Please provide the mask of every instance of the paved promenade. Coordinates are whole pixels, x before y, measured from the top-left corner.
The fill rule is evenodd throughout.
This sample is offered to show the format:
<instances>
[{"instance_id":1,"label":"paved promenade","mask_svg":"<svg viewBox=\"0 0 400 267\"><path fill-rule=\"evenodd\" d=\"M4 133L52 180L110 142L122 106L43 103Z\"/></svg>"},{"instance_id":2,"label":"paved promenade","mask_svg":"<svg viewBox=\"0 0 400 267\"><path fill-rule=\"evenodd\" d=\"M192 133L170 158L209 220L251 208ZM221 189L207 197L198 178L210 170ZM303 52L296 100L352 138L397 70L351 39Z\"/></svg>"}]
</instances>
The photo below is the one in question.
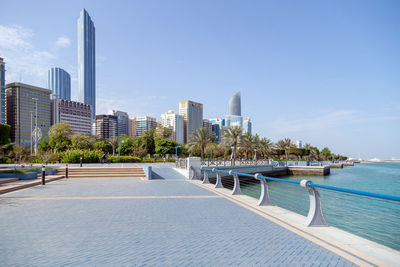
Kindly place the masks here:
<instances>
[{"instance_id":1,"label":"paved promenade","mask_svg":"<svg viewBox=\"0 0 400 267\"><path fill-rule=\"evenodd\" d=\"M158 175L161 179L146 181L136 178L84 179L59 180L48 184L2 195L0 199L0 258L3 266L59 266L63 265L86 266L139 266L143 265L154 266L198 266L233 265L252 266L256 265L291 266L353 266L352 262L317 244L221 196L187 181L180 175L172 170L159 168Z\"/></svg>"}]
</instances>

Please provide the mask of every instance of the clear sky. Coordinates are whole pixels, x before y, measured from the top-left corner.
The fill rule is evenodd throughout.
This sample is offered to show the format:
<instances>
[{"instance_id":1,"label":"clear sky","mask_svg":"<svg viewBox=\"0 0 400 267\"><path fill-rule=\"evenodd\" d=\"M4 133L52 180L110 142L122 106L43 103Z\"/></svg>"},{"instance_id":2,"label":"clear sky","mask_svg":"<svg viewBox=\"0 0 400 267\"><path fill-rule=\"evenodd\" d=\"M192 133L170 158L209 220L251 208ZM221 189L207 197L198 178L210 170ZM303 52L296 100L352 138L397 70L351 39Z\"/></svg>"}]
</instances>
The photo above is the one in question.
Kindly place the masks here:
<instances>
[{"instance_id":1,"label":"clear sky","mask_svg":"<svg viewBox=\"0 0 400 267\"><path fill-rule=\"evenodd\" d=\"M7 65L6 82L19 81L45 87L48 67L57 66L65 69L72 75L72 99L77 100L77 20L81 9L86 7L96 27L97 89L97 114L106 113L111 109L126 111L131 116L151 115L160 119L160 114L172 109L178 112L178 101L187 99L204 103L204 118L225 117L229 98L239 90L242 95L242 115L251 117L254 131L275 141L287 137L320 147L328 146L333 152L367 159L375 157L387 159L400 157L400 0L307 1L204 1L103 1L31 1L3 0L1 4L0 27L0 57L4 57Z\"/></svg>"}]
</instances>

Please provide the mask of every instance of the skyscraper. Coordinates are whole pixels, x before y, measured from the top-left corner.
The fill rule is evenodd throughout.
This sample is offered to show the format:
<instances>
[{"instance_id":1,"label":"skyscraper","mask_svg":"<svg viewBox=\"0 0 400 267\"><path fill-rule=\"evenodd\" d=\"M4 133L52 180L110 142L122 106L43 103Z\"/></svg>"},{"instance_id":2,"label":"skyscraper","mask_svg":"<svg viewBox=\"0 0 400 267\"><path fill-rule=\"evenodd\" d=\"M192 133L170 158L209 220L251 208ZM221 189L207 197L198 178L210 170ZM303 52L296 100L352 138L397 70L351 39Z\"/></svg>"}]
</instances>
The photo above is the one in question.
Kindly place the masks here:
<instances>
[{"instance_id":1,"label":"skyscraper","mask_svg":"<svg viewBox=\"0 0 400 267\"><path fill-rule=\"evenodd\" d=\"M0 58L0 123L5 123L5 63L3 60L3 58Z\"/></svg>"},{"instance_id":2,"label":"skyscraper","mask_svg":"<svg viewBox=\"0 0 400 267\"><path fill-rule=\"evenodd\" d=\"M180 101L179 104L179 115L182 115L184 118L184 142L187 143L191 141L191 137L193 133L194 132L203 126L203 104L194 102L189 100L185 100L187 101Z\"/></svg>"},{"instance_id":3,"label":"skyscraper","mask_svg":"<svg viewBox=\"0 0 400 267\"><path fill-rule=\"evenodd\" d=\"M240 92L237 92L230 100L228 106L228 113L226 116L226 126L237 126L241 128L243 127L243 118L241 115L241 97Z\"/></svg>"},{"instance_id":4,"label":"skyscraper","mask_svg":"<svg viewBox=\"0 0 400 267\"><path fill-rule=\"evenodd\" d=\"M179 143L184 143L184 117L181 115L176 114L174 111L171 110L161 115L161 122L163 127L166 127L172 130L172 140L173 140Z\"/></svg>"},{"instance_id":5,"label":"skyscraper","mask_svg":"<svg viewBox=\"0 0 400 267\"><path fill-rule=\"evenodd\" d=\"M247 133L252 134L252 126L251 119L248 117L247 116L244 120L243 125L244 133Z\"/></svg>"},{"instance_id":6,"label":"skyscraper","mask_svg":"<svg viewBox=\"0 0 400 267\"><path fill-rule=\"evenodd\" d=\"M71 100L71 79L69 73L64 70L60 68L54 67L55 68L51 68L48 72L48 89L50 89L51 90L53 95L57 95L57 98L65 99L67 100Z\"/></svg>"},{"instance_id":7,"label":"skyscraper","mask_svg":"<svg viewBox=\"0 0 400 267\"><path fill-rule=\"evenodd\" d=\"M126 112L122 111L114 110L109 111L109 114L116 116L118 121L118 136L122 135L123 134L129 136L129 116Z\"/></svg>"},{"instance_id":8,"label":"skyscraper","mask_svg":"<svg viewBox=\"0 0 400 267\"><path fill-rule=\"evenodd\" d=\"M72 129L75 134L90 134L92 131L92 118L91 105L69 100L59 98L55 98L50 101L52 102L51 111L52 117L51 115L53 125L61 122L65 122L69 123Z\"/></svg>"},{"instance_id":9,"label":"skyscraper","mask_svg":"<svg viewBox=\"0 0 400 267\"><path fill-rule=\"evenodd\" d=\"M95 63L95 28L93 22L90 17L87 11L84 9L80 11L80 16L78 20L78 80L79 102L92 105L92 118L95 119L96 117L96 106Z\"/></svg>"},{"instance_id":10,"label":"skyscraper","mask_svg":"<svg viewBox=\"0 0 400 267\"><path fill-rule=\"evenodd\" d=\"M96 118L96 128L95 133L96 135L101 137L102 138L108 138L119 135L118 134L118 120L116 116L110 115L97 115Z\"/></svg>"},{"instance_id":11,"label":"skyscraper","mask_svg":"<svg viewBox=\"0 0 400 267\"><path fill-rule=\"evenodd\" d=\"M156 118L147 116L142 116L144 117L136 117L136 136L142 136L144 132L157 127L157 123Z\"/></svg>"}]
</instances>

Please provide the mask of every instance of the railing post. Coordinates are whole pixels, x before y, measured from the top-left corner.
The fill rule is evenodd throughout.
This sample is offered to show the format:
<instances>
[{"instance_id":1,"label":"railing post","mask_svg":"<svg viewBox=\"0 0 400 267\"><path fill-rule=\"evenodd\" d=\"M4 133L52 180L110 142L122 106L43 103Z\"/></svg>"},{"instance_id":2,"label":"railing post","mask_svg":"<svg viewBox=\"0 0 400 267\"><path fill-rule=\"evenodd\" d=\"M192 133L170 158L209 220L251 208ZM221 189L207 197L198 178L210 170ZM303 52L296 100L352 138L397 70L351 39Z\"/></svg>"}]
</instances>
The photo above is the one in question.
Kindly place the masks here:
<instances>
[{"instance_id":1,"label":"railing post","mask_svg":"<svg viewBox=\"0 0 400 267\"><path fill-rule=\"evenodd\" d=\"M324 218L322 211L321 201L319 193L315 188L308 185L313 182L312 181L306 180L301 180L300 184L302 188L307 188L309 193L309 199L310 205L308 215L306 220L305 223L306 226L327 226L327 224Z\"/></svg>"},{"instance_id":2,"label":"railing post","mask_svg":"<svg viewBox=\"0 0 400 267\"><path fill-rule=\"evenodd\" d=\"M66 173L66 179L68 179L68 164L66 164L65 175Z\"/></svg>"},{"instance_id":3,"label":"railing post","mask_svg":"<svg viewBox=\"0 0 400 267\"><path fill-rule=\"evenodd\" d=\"M213 167L212 172L216 173L216 182L214 188L223 188L223 187L221 179L221 174L219 172L215 172L215 167L214 169Z\"/></svg>"},{"instance_id":4,"label":"railing post","mask_svg":"<svg viewBox=\"0 0 400 267\"><path fill-rule=\"evenodd\" d=\"M261 194L259 200L257 204L259 206L269 206L273 205L269 197L268 185L266 179L261 178L257 177L261 175L258 173L257 172L254 176L255 179L260 180L261 190Z\"/></svg>"},{"instance_id":5,"label":"railing post","mask_svg":"<svg viewBox=\"0 0 400 267\"><path fill-rule=\"evenodd\" d=\"M230 170L229 173L229 175L232 175L234 179L234 186L233 190L231 194L233 195L242 194L240 187L240 181L237 174L236 173L232 173L232 170Z\"/></svg>"},{"instance_id":6,"label":"railing post","mask_svg":"<svg viewBox=\"0 0 400 267\"><path fill-rule=\"evenodd\" d=\"M204 170L204 177L202 182L203 184L210 183L209 180L209 175L207 170Z\"/></svg>"}]
</instances>

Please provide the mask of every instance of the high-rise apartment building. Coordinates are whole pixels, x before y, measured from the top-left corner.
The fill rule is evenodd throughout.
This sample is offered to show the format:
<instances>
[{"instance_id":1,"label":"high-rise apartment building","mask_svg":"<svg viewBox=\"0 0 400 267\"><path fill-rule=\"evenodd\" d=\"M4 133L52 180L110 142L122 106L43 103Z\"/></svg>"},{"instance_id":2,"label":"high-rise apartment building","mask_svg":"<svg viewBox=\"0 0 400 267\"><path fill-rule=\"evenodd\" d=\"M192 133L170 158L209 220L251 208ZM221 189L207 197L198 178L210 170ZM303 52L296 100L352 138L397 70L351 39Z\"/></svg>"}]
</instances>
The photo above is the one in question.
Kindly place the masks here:
<instances>
[{"instance_id":1,"label":"high-rise apartment building","mask_svg":"<svg viewBox=\"0 0 400 267\"><path fill-rule=\"evenodd\" d=\"M184 142L187 143L191 141L191 137L193 133L194 132L203 126L203 104L194 102L189 100L185 100L187 101L180 101L179 104L179 115L182 115L184 118Z\"/></svg>"},{"instance_id":2,"label":"high-rise apartment building","mask_svg":"<svg viewBox=\"0 0 400 267\"><path fill-rule=\"evenodd\" d=\"M95 119L96 117L96 87L95 80L96 82L95 61L95 28L92 20L87 11L84 9L80 12L80 16L78 20L78 80L79 102L82 102L86 104L90 104L92 108L92 118Z\"/></svg>"},{"instance_id":3,"label":"high-rise apartment building","mask_svg":"<svg viewBox=\"0 0 400 267\"><path fill-rule=\"evenodd\" d=\"M5 63L3 60L3 58L0 58L0 123L4 123L6 122L5 115L6 117L5 104Z\"/></svg>"},{"instance_id":4,"label":"high-rise apartment building","mask_svg":"<svg viewBox=\"0 0 400 267\"><path fill-rule=\"evenodd\" d=\"M129 117L128 113L121 111L116 110L112 110L108 113L111 115L113 115L117 117L118 123L118 135L125 135L129 136Z\"/></svg>"},{"instance_id":5,"label":"high-rise apartment building","mask_svg":"<svg viewBox=\"0 0 400 267\"><path fill-rule=\"evenodd\" d=\"M118 120L116 116L110 115L97 115L96 118L96 135L101 137L102 138L109 138L114 136L118 136Z\"/></svg>"},{"instance_id":6,"label":"high-rise apartment building","mask_svg":"<svg viewBox=\"0 0 400 267\"><path fill-rule=\"evenodd\" d=\"M57 98L65 99L67 100L71 100L71 79L69 73L64 70L63 69L54 67L55 68L51 68L48 72L48 90L49 88L54 96L55 94Z\"/></svg>"},{"instance_id":7,"label":"high-rise apartment building","mask_svg":"<svg viewBox=\"0 0 400 267\"><path fill-rule=\"evenodd\" d=\"M212 123L207 119L203 119L203 123L202 127L206 128L208 132L208 135L211 136L212 134Z\"/></svg>"},{"instance_id":8,"label":"high-rise apartment building","mask_svg":"<svg viewBox=\"0 0 400 267\"><path fill-rule=\"evenodd\" d=\"M156 118L147 116L142 116L144 117L136 117L136 136L142 136L144 132L157 127L157 123Z\"/></svg>"},{"instance_id":9,"label":"high-rise apartment building","mask_svg":"<svg viewBox=\"0 0 400 267\"><path fill-rule=\"evenodd\" d=\"M74 101L64 99L54 98L52 100L51 111L52 117L51 115L53 125L62 122L66 122L70 124L72 129L75 134L90 134L92 131L92 113L90 105Z\"/></svg>"},{"instance_id":10,"label":"high-rise apartment building","mask_svg":"<svg viewBox=\"0 0 400 267\"><path fill-rule=\"evenodd\" d=\"M303 147L302 141L301 140L297 140L296 143L296 147L302 149Z\"/></svg>"},{"instance_id":11,"label":"high-rise apartment building","mask_svg":"<svg viewBox=\"0 0 400 267\"><path fill-rule=\"evenodd\" d=\"M252 123L250 118L248 117L247 116L244 120L243 125L244 133L249 133L251 136L252 132Z\"/></svg>"},{"instance_id":12,"label":"high-rise apartment building","mask_svg":"<svg viewBox=\"0 0 400 267\"><path fill-rule=\"evenodd\" d=\"M51 91L47 89L21 83L11 83L6 85L6 123L11 126L10 136L13 143L27 147L32 143L32 131L37 127L41 133L42 139L48 136L48 134L51 124L51 106L50 97Z\"/></svg>"},{"instance_id":13,"label":"high-rise apartment building","mask_svg":"<svg viewBox=\"0 0 400 267\"><path fill-rule=\"evenodd\" d=\"M162 126L168 128L172 130L172 134L171 139L179 143L184 143L184 117L181 115L176 114L174 111L171 110L161 115L161 120Z\"/></svg>"},{"instance_id":14,"label":"high-rise apartment building","mask_svg":"<svg viewBox=\"0 0 400 267\"><path fill-rule=\"evenodd\" d=\"M132 117L134 118L130 118L129 121L129 136L134 137L136 136L136 118Z\"/></svg>"},{"instance_id":15,"label":"high-rise apartment building","mask_svg":"<svg viewBox=\"0 0 400 267\"><path fill-rule=\"evenodd\" d=\"M212 124L212 132L215 138L214 141L216 143L220 143L222 138L221 133L222 132L221 129L223 129L219 126L221 125L216 124Z\"/></svg>"}]
</instances>

